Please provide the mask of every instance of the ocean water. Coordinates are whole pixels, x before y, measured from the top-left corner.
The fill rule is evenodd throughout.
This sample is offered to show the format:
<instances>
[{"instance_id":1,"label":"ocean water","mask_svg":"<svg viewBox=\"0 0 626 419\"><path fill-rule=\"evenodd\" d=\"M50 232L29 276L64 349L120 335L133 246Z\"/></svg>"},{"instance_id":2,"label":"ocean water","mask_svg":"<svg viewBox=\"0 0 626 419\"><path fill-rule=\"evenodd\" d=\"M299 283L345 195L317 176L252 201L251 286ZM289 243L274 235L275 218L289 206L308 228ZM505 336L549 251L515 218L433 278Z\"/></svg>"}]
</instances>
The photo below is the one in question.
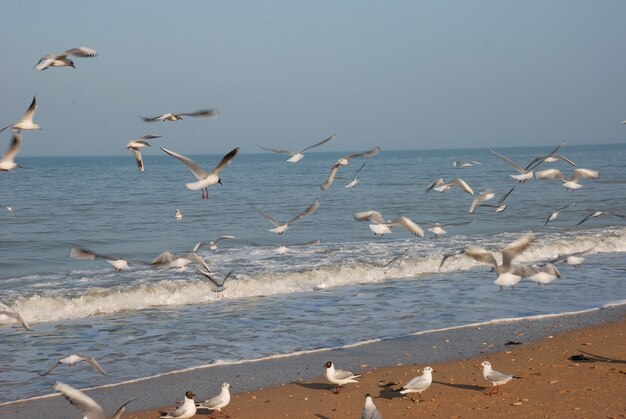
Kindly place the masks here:
<instances>
[{"instance_id":1,"label":"ocean water","mask_svg":"<svg viewBox=\"0 0 626 419\"><path fill-rule=\"evenodd\" d=\"M319 189L332 165L342 153L310 153L298 164L285 163L286 156L245 150L222 172L223 186L211 187L208 201L184 186L195 179L185 166L171 157L153 153L144 156L146 171L139 174L131 156L17 159L26 168L0 176L0 299L11 309L20 311L34 328L27 332L11 319L0 315L0 403L49 393L56 379L80 387L98 386L206 364L236 361L342 345L495 319L583 310L626 300L626 221L610 214L574 227L592 208L626 214L626 145L564 146L561 152L580 166L601 171L599 180L582 180L583 189L568 192L559 181L532 180L521 185L509 177L513 169L484 149L409 151L386 151L382 153L366 163L356 189L343 188L347 181L339 178L328 192ZM562 277L545 287L524 279L514 288L500 291L488 266L462 256L449 259L439 271L442 255L472 244L496 250L528 232L536 233L534 244L515 261L534 264L564 253L593 249L580 269L560 264ZM199 241L211 241L221 235L234 235L237 239L220 242L217 251L199 250L219 278L232 271L223 293L213 292L214 285L193 270L153 269L148 263L163 251L185 254ZM447 234L436 240L429 231L421 239L398 227L382 238L373 235L366 223L354 221L354 212L378 209L387 220L403 214L426 228L425 223L475 223L449 228ZM425 190L438 177L465 179L476 193L492 187L499 196L515 186L502 214L485 207L469 215L472 197L455 188L443 194ZM50 376L39 377L56 359L74 352L94 356L110 375L96 375L87 365L59 366ZM314 214L296 222L280 237L268 231L272 226L253 209L253 205L280 221L287 221L318 198L321 204ZM80 260L68 258L70 246L83 247L104 255L128 258L131 269L117 273L105 260ZM498 149L520 165L553 149L549 147ZM210 150L216 154L190 157L209 169L236 144ZM552 210L576 202L544 229L540 229ZM465 169L453 169L452 160L477 160L484 164ZM362 163L355 159L338 173L350 178ZM541 167L557 167L567 174L573 169L562 161ZM309 247L296 244L320 239L320 243ZM280 244L290 249L284 256L276 252ZM180 221L173 217L176 207L185 215ZM7 204L15 208L15 215L3 209ZM389 266L383 266L398 255L404 255Z\"/></svg>"}]
</instances>

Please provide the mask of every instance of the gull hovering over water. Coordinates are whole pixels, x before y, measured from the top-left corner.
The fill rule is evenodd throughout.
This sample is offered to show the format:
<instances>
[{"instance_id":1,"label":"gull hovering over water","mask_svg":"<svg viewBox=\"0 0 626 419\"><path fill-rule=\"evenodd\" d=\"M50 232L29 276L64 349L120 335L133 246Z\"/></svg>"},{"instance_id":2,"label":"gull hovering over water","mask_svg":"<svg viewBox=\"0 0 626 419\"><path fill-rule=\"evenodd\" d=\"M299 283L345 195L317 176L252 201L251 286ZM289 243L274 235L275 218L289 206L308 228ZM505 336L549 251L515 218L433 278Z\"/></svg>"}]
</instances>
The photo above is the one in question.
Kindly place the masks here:
<instances>
[{"instance_id":1,"label":"gull hovering over water","mask_svg":"<svg viewBox=\"0 0 626 419\"><path fill-rule=\"evenodd\" d=\"M114 414L113 416L106 415L103 408L94 400L81 391L61 382L56 382L53 387L53 389L62 394L70 403L84 414L84 418L89 419L120 419L123 412L125 411L127 404L136 399L131 399L120 406Z\"/></svg>"},{"instance_id":2,"label":"gull hovering over water","mask_svg":"<svg viewBox=\"0 0 626 419\"><path fill-rule=\"evenodd\" d=\"M514 179L519 181L519 183L523 183L528 180L533 178L534 174L533 170L528 170L521 167L515 163L507 157L494 151L490 149L489 151L494 155L507 163L515 169L519 174L517 175L509 175ZM537 164L535 167L539 165Z\"/></svg>"},{"instance_id":3,"label":"gull hovering over water","mask_svg":"<svg viewBox=\"0 0 626 419\"><path fill-rule=\"evenodd\" d=\"M345 156L340 157L336 163L332 167L324 183L321 187L324 190L328 190L332 186L335 177L339 168L343 166L347 166L349 164L349 160L355 158L370 158L375 156L380 153L380 147L376 147L372 149L365 152L361 153L350 154Z\"/></svg>"},{"instance_id":4,"label":"gull hovering over water","mask_svg":"<svg viewBox=\"0 0 626 419\"><path fill-rule=\"evenodd\" d=\"M221 292L225 290L224 283L232 276L232 271L229 271L221 281L216 279L214 275L208 270L204 270L194 266L194 268L197 272L201 274L211 281L217 288L212 290L215 292Z\"/></svg>"},{"instance_id":5,"label":"gull hovering over water","mask_svg":"<svg viewBox=\"0 0 626 419\"><path fill-rule=\"evenodd\" d=\"M71 247L69 255L72 258L84 260L104 259L109 263L115 267L115 271L119 271L129 269L128 260L121 258L116 258L99 254L83 248Z\"/></svg>"},{"instance_id":6,"label":"gull hovering over water","mask_svg":"<svg viewBox=\"0 0 626 419\"><path fill-rule=\"evenodd\" d=\"M433 369L428 366L424 368L422 375L417 376L413 378L404 386L398 391L402 394L411 394L411 400L415 402L413 398L413 393L418 393L418 403L421 399L421 393L430 387L432 383L432 375Z\"/></svg>"},{"instance_id":7,"label":"gull hovering over water","mask_svg":"<svg viewBox=\"0 0 626 419\"><path fill-rule=\"evenodd\" d=\"M513 379L517 379L522 378L508 374L506 374L493 370L491 365L489 361L485 361L481 364L482 368L483 377L488 381L493 384L493 388L486 394L489 395L498 394L499 386L507 383Z\"/></svg>"},{"instance_id":8,"label":"gull hovering over water","mask_svg":"<svg viewBox=\"0 0 626 419\"><path fill-rule=\"evenodd\" d=\"M542 266L534 265L530 267L531 272L527 275L528 279L538 283L538 285L546 285L555 280L556 279L562 277L559 271L552 263L548 263Z\"/></svg>"},{"instance_id":9,"label":"gull hovering over water","mask_svg":"<svg viewBox=\"0 0 626 419\"><path fill-rule=\"evenodd\" d=\"M354 188L361 181L357 178L359 173L367 163L367 159L357 171L352 179L342 178L350 181L343 187L346 188ZM339 177L337 178L341 178L343 177Z\"/></svg>"},{"instance_id":10,"label":"gull hovering over water","mask_svg":"<svg viewBox=\"0 0 626 419\"><path fill-rule=\"evenodd\" d=\"M294 222L311 214L316 211L320 204L319 199L316 199L309 207L285 223L282 224L260 210L253 205L253 208L264 218L268 221L276 227L268 230L281 236L290 226Z\"/></svg>"},{"instance_id":11,"label":"gull hovering over water","mask_svg":"<svg viewBox=\"0 0 626 419\"><path fill-rule=\"evenodd\" d=\"M394 225L399 225L414 235L420 237L424 237L424 232L422 228L408 217L402 216L398 216L394 219L389 221L385 221L380 212L371 210L354 213L355 220L360 221L366 221L370 222L369 227L374 233L376 235L380 235L381 237L385 234L390 234Z\"/></svg>"},{"instance_id":12,"label":"gull hovering over water","mask_svg":"<svg viewBox=\"0 0 626 419\"><path fill-rule=\"evenodd\" d=\"M556 154L565 143L566 142L562 141L553 151L548 154L544 156L540 156L536 157L526 166L525 170L533 169L537 167L543 163L552 163L560 160L565 162L573 166L578 166L574 162L569 159L561 154Z\"/></svg>"},{"instance_id":13,"label":"gull hovering over water","mask_svg":"<svg viewBox=\"0 0 626 419\"><path fill-rule=\"evenodd\" d=\"M572 177L567 178L559 169L549 169L538 172L534 175L539 179L554 179L558 178L562 181L565 188L575 190L583 187L578 183L578 179L582 178L589 179L599 179L599 172L595 170L582 168L578 168L573 171Z\"/></svg>"},{"instance_id":14,"label":"gull hovering over water","mask_svg":"<svg viewBox=\"0 0 626 419\"><path fill-rule=\"evenodd\" d=\"M447 234L447 231L443 227L461 226L471 224L477 220L474 219L469 221L458 223L444 223L446 224L434 223L435 224L423 223L430 227L427 231L433 232L434 238L438 238L442 235Z\"/></svg>"},{"instance_id":15,"label":"gull hovering over water","mask_svg":"<svg viewBox=\"0 0 626 419\"><path fill-rule=\"evenodd\" d=\"M467 168L472 167L475 165L481 165L483 164L477 161L453 161L453 167L456 168Z\"/></svg>"},{"instance_id":16,"label":"gull hovering over water","mask_svg":"<svg viewBox=\"0 0 626 419\"><path fill-rule=\"evenodd\" d=\"M33 122L34 116L37 110L36 97L34 97L29 107L24 114L21 120L17 122L11 124L1 129L0 128L0 133L8 128L12 128L14 131L19 132L22 130L41 130L41 128L38 124Z\"/></svg>"},{"instance_id":17,"label":"gull hovering over water","mask_svg":"<svg viewBox=\"0 0 626 419\"><path fill-rule=\"evenodd\" d=\"M16 215L15 209L11 206L4 206L5 209L13 214L13 216L17 216Z\"/></svg>"},{"instance_id":18,"label":"gull hovering over water","mask_svg":"<svg viewBox=\"0 0 626 419\"><path fill-rule=\"evenodd\" d=\"M148 140L160 138L162 136L156 135L145 135L138 139L132 140L127 144L126 148L131 150L136 161L138 168L140 172L144 172L144 165L141 154L140 149L147 147L152 147L147 141Z\"/></svg>"},{"instance_id":19,"label":"gull hovering over water","mask_svg":"<svg viewBox=\"0 0 626 419\"><path fill-rule=\"evenodd\" d=\"M558 255L557 257L549 262L556 265L556 264L564 262L571 266L575 268L579 268L584 261L587 254L588 254L595 249L593 247L583 251Z\"/></svg>"},{"instance_id":20,"label":"gull hovering over water","mask_svg":"<svg viewBox=\"0 0 626 419\"><path fill-rule=\"evenodd\" d=\"M547 219L542 228L543 229L545 229L548 223L556 219L560 213L561 212L576 204L573 202L566 206L565 206L553 211Z\"/></svg>"},{"instance_id":21,"label":"gull hovering over water","mask_svg":"<svg viewBox=\"0 0 626 419\"><path fill-rule=\"evenodd\" d=\"M1 305L0 310L0 314L14 319L20 323L24 329L28 330L28 331L32 330L29 324L20 312L11 309L3 303L0 303Z\"/></svg>"},{"instance_id":22,"label":"gull hovering over water","mask_svg":"<svg viewBox=\"0 0 626 419\"><path fill-rule=\"evenodd\" d=\"M103 375L108 375L107 373L99 364L94 358L84 355L77 354L73 354L59 359L44 373L37 373L41 376L45 376L52 372L58 365L63 364L71 366L74 366L78 363L83 361L87 363L97 372Z\"/></svg>"},{"instance_id":23,"label":"gull hovering over water","mask_svg":"<svg viewBox=\"0 0 626 419\"><path fill-rule=\"evenodd\" d=\"M21 168L22 166L14 162L16 156L19 152L21 148L21 135L17 133L13 133L12 139L10 144L7 150L0 160L0 172L7 171L11 171L17 168ZM8 209L11 207L5 207Z\"/></svg>"},{"instance_id":24,"label":"gull hovering over water","mask_svg":"<svg viewBox=\"0 0 626 419\"><path fill-rule=\"evenodd\" d=\"M239 147L235 148L225 155L216 167L209 173L208 173L199 165L188 157L174 152L161 147L161 150L184 163L199 181L187 183L186 187L191 190L202 189L202 199L209 199L208 187L218 184L222 185L221 179L219 176L220 171L227 165L229 164L239 151Z\"/></svg>"},{"instance_id":25,"label":"gull hovering over water","mask_svg":"<svg viewBox=\"0 0 626 419\"><path fill-rule=\"evenodd\" d=\"M219 113L218 109L205 109L197 111L188 113L166 113L158 116L152 117L141 117L145 122L168 121L177 121L182 120L184 116L198 117L207 118L215 118L219 117Z\"/></svg>"},{"instance_id":26,"label":"gull hovering over water","mask_svg":"<svg viewBox=\"0 0 626 419\"><path fill-rule=\"evenodd\" d=\"M177 208L175 210L175 218L178 219L182 219L183 217L183 215L181 211Z\"/></svg>"},{"instance_id":27,"label":"gull hovering over water","mask_svg":"<svg viewBox=\"0 0 626 419\"><path fill-rule=\"evenodd\" d=\"M160 268L177 268L183 273L186 269L187 265L193 264L201 266L210 272L210 268L203 258L198 255L195 251L188 252L183 256L176 256L168 251L165 251L160 254L150 263L153 267Z\"/></svg>"},{"instance_id":28,"label":"gull hovering over water","mask_svg":"<svg viewBox=\"0 0 626 419\"><path fill-rule=\"evenodd\" d=\"M304 156L304 152L313 148L324 144L334 139L337 135L333 134L331 136L325 139L320 142L313 145L307 147L300 151L279 150L268 148L258 145L258 147L264 150L276 153L283 154L287 154L292 156L286 161L292 163L296 163L300 161Z\"/></svg>"},{"instance_id":29,"label":"gull hovering over water","mask_svg":"<svg viewBox=\"0 0 626 419\"><path fill-rule=\"evenodd\" d=\"M512 187L510 190L501 196L497 204L483 204L484 201L490 200L495 196L495 192L493 189L489 189L481 193L478 197L474 199L470 208L469 212L473 213L478 206L485 207L493 208L496 213L500 213L504 211L507 207L505 202L509 196L513 191L516 187Z\"/></svg>"},{"instance_id":30,"label":"gull hovering over water","mask_svg":"<svg viewBox=\"0 0 626 419\"><path fill-rule=\"evenodd\" d=\"M432 183L426 190L428 193L430 190L434 190L443 194L454 186L458 187L465 192L471 195L475 194L472 189L464 180L460 178L456 178L451 181L446 183L443 178L439 178Z\"/></svg>"},{"instance_id":31,"label":"gull hovering over water","mask_svg":"<svg viewBox=\"0 0 626 419\"><path fill-rule=\"evenodd\" d=\"M337 394L339 393L341 386L350 383L357 383L358 381L354 379L361 377L361 375L353 374L352 372L341 370L336 370L333 362L329 361L323 366L326 368L326 377L331 383L336 385L334 393Z\"/></svg>"},{"instance_id":32,"label":"gull hovering over water","mask_svg":"<svg viewBox=\"0 0 626 419\"><path fill-rule=\"evenodd\" d=\"M229 389L232 388L230 384L226 382L222 384L220 394L217 395L206 401L197 405L198 411L202 410L205 408L211 411L210 419L213 419L215 412L219 412L225 417L230 417L226 413L221 410L228 406L231 398Z\"/></svg>"},{"instance_id":33,"label":"gull hovering over water","mask_svg":"<svg viewBox=\"0 0 626 419\"><path fill-rule=\"evenodd\" d=\"M85 58L88 57L94 57L98 55L96 50L86 47L79 47L70 49L60 54L56 55L48 54L41 58L34 68L37 70L45 70L50 67L70 67L75 68L74 63L69 57L70 56Z\"/></svg>"},{"instance_id":34,"label":"gull hovering over water","mask_svg":"<svg viewBox=\"0 0 626 419\"><path fill-rule=\"evenodd\" d=\"M160 412L161 416L159 417L162 419L187 419L191 418L195 415L197 411L196 404L194 400L195 394L188 390L185 394L185 398L182 404L173 411L168 413L169 412Z\"/></svg>"},{"instance_id":35,"label":"gull hovering over water","mask_svg":"<svg viewBox=\"0 0 626 419\"><path fill-rule=\"evenodd\" d=\"M365 403L363 408L361 412L361 419L382 419L382 416L374 404L372 398L370 394L365 394Z\"/></svg>"},{"instance_id":36,"label":"gull hovering over water","mask_svg":"<svg viewBox=\"0 0 626 419\"><path fill-rule=\"evenodd\" d=\"M597 218L602 216L606 214L615 216L621 218L626 218L626 216L624 215L618 214L612 211L604 210L606 211L598 210L591 210L582 220L575 225L575 227L580 225L591 218Z\"/></svg>"},{"instance_id":37,"label":"gull hovering over water","mask_svg":"<svg viewBox=\"0 0 626 419\"><path fill-rule=\"evenodd\" d=\"M524 275L525 277L527 272L518 266L512 266L513 259L527 249L534 239L533 233L529 233L504 247L502 251L502 264L499 266L493 253L479 247L471 246L464 249L463 253L471 257L480 262L492 265L497 275L495 282L502 289L503 286L513 286L519 282Z\"/></svg>"},{"instance_id":38,"label":"gull hovering over water","mask_svg":"<svg viewBox=\"0 0 626 419\"><path fill-rule=\"evenodd\" d=\"M206 246L210 249L209 250L213 251L217 250L218 247L218 243L223 240L226 240L235 239L236 237L232 235L225 235L219 237L213 241L205 242L198 242L195 246L194 245L193 252L197 252L201 247Z\"/></svg>"}]
</instances>

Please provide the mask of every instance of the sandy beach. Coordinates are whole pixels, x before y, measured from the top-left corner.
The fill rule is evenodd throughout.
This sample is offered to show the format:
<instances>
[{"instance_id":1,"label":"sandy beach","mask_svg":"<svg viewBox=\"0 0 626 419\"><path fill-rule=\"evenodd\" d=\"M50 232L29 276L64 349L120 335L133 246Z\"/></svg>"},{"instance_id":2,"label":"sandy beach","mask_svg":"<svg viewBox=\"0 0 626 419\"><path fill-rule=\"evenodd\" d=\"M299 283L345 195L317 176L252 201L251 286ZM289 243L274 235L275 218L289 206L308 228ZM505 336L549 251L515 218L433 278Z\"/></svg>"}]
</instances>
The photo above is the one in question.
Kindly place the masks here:
<instances>
[{"instance_id":1,"label":"sandy beach","mask_svg":"<svg viewBox=\"0 0 626 419\"><path fill-rule=\"evenodd\" d=\"M383 417L393 418L408 417L470 418L476 417L579 418L619 418L626 417L626 318L618 322L552 335L532 344L509 345L509 349L472 358L434 364L433 383L423 394L424 401L415 403L393 390L420 373L425 364L398 365L370 370L363 364L363 375L358 384L349 384L336 395L324 376L271 388L234 395L226 411L232 418L272 418L281 417L342 418L359 417L364 395L369 392ZM495 369L522 377L501 387L499 395L486 396L490 386L476 366L484 360L489 360ZM158 417L158 410L129 414L128 418L145 419ZM588 359L574 361L569 358L580 354ZM520 332L519 340L524 340L524 334Z\"/></svg>"},{"instance_id":2,"label":"sandy beach","mask_svg":"<svg viewBox=\"0 0 626 419\"><path fill-rule=\"evenodd\" d=\"M209 366L86 391L110 413L127 400L136 396L124 418L158 418L158 411L171 409L187 390L193 391L200 402L218 393L222 382L227 381L233 386L233 397L226 411L232 418L262 418L285 417L336 418L358 417L367 393L371 394L383 417L407 417L426 416L451 418L472 417L502 417L596 418L625 417L626 405L623 389L626 382L626 306L620 306L564 315L487 323L418 334L354 346L249 362ZM43 417L79 418L81 414L61 397L51 396L0 405L0 417L22 418ZM424 402L414 403L393 390L420 373L427 365L434 368L433 383L423 394ZM349 384L337 395L333 393L333 386L325 380L323 364L331 359L337 366L363 375L357 384ZM490 385L475 366L488 359L496 370L522 377L503 386L499 395L487 396ZM569 360L573 355L583 355L589 359L578 361Z\"/></svg>"}]
</instances>

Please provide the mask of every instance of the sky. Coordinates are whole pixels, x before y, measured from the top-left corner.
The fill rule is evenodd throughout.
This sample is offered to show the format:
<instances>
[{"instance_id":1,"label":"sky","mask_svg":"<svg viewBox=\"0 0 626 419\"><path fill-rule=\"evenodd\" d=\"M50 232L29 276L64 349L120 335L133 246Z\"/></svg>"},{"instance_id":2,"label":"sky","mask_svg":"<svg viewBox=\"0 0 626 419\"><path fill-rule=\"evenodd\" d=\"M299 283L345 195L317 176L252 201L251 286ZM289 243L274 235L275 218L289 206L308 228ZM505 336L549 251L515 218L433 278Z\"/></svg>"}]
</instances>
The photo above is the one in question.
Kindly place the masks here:
<instances>
[{"instance_id":1,"label":"sky","mask_svg":"<svg viewBox=\"0 0 626 419\"><path fill-rule=\"evenodd\" d=\"M18 121L36 94L39 107L35 120L44 130L25 132L21 156L123 155L128 141L146 134L163 135L147 153L160 154L159 145L184 154L223 154L238 145L243 153L261 152L257 145L298 150L336 133L337 138L317 151L363 151L378 145L384 150L492 147L569 144L625 143L626 127L618 123L626 118L626 24L626 1L392 1L195 1L173 2L141 1L0 1L0 126ZM32 69L41 56L81 46L97 49L99 57L74 59L77 68L56 68L40 71ZM139 116L155 116L168 112L189 112L206 108L219 108L221 116L216 119L187 119L173 123L145 123ZM0 154L10 142L10 132L0 133Z\"/></svg>"}]
</instances>

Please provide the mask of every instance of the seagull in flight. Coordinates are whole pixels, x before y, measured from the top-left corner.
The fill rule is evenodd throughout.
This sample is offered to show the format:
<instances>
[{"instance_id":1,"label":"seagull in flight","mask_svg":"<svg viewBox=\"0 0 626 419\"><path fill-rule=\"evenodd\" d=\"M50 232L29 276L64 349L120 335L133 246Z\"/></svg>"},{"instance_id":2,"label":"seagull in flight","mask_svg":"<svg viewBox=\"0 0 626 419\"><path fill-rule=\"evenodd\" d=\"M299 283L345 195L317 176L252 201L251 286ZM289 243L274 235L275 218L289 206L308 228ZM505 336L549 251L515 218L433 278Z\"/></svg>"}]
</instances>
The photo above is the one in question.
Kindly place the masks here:
<instances>
[{"instance_id":1,"label":"seagull in flight","mask_svg":"<svg viewBox=\"0 0 626 419\"><path fill-rule=\"evenodd\" d=\"M477 207L486 207L493 208L496 213L503 212L508 206L504 203L508 197L513 191L516 187L512 187L509 191L502 195L497 204L483 204L483 202L493 199L495 196L495 191L492 189L488 189L480 193L473 201L469 211L471 214L475 211Z\"/></svg>"},{"instance_id":2,"label":"seagull in flight","mask_svg":"<svg viewBox=\"0 0 626 419\"><path fill-rule=\"evenodd\" d=\"M94 358L85 355L75 354L71 354L73 355L66 356L59 359L44 373L37 373L41 376L45 376L52 372L58 365L63 364L73 366L78 363L83 361L87 363L97 372L103 375L108 375L107 373L99 364Z\"/></svg>"},{"instance_id":3,"label":"seagull in flight","mask_svg":"<svg viewBox=\"0 0 626 419\"><path fill-rule=\"evenodd\" d=\"M576 204L573 202L568 205L557 209L553 211L547 219L542 228L543 229L545 229L548 223L556 219L560 213L561 212Z\"/></svg>"},{"instance_id":4,"label":"seagull in flight","mask_svg":"<svg viewBox=\"0 0 626 419\"><path fill-rule=\"evenodd\" d=\"M565 143L566 142L562 141L553 151L548 154L544 156L540 156L536 157L526 166L525 170L533 169L543 163L552 163L560 160L565 162L573 166L578 166L574 162L569 159L561 154L556 154Z\"/></svg>"},{"instance_id":5,"label":"seagull in flight","mask_svg":"<svg viewBox=\"0 0 626 419\"><path fill-rule=\"evenodd\" d=\"M426 190L428 193L430 190L434 190L443 194L454 186L458 187L465 192L471 195L475 195L472 189L464 180L460 178L456 178L451 181L446 183L443 178L439 178L432 183Z\"/></svg>"},{"instance_id":6,"label":"seagull in flight","mask_svg":"<svg viewBox=\"0 0 626 419\"><path fill-rule=\"evenodd\" d=\"M475 165L481 165L483 164L477 161L453 161L453 167L456 168L467 168L472 167Z\"/></svg>"},{"instance_id":7,"label":"seagull in flight","mask_svg":"<svg viewBox=\"0 0 626 419\"><path fill-rule=\"evenodd\" d=\"M7 129L11 127L14 131L19 132L22 130L41 130L41 127L37 124L32 121L37 110L36 97L34 97L29 107L24 114L21 120L4 127L5 128L0 129L0 133Z\"/></svg>"},{"instance_id":8,"label":"seagull in flight","mask_svg":"<svg viewBox=\"0 0 626 419\"><path fill-rule=\"evenodd\" d=\"M194 246L193 251L193 252L197 252L201 247L206 246L210 249L209 250L213 251L217 250L218 246L218 243L223 240L237 239L236 238L236 237L232 235L225 235L219 237L213 241L205 242L199 242Z\"/></svg>"},{"instance_id":9,"label":"seagull in flight","mask_svg":"<svg viewBox=\"0 0 626 419\"><path fill-rule=\"evenodd\" d=\"M336 163L332 167L324 183L321 187L324 190L328 190L332 186L335 177L340 167L349 165L349 160L355 158L370 158L375 156L380 153L380 147L376 147L372 149L365 152L361 153L350 154L345 156L340 157Z\"/></svg>"},{"instance_id":10,"label":"seagull in flight","mask_svg":"<svg viewBox=\"0 0 626 419\"><path fill-rule=\"evenodd\" d=\"M571 266L576 267L574 268L579 268L584 261L586 255L593 251L595 247L593 247L580 252L576 252L565 254L558 255L555 259L551 260L550 263L556 265L556 264L564 262Z\"/></svg>"},{"instance_id":11,"label":"seagull in flight","mask_svg":"<svg viewBox=\"0 0 626 419\"><path fill-rule=\"evenodd\" d=\"M86 47L79 47L70 49L60 54L56 55L48 54L41 58L34 68L37 70L45 70L50 67L70 67L75 68L74 63L69 57L70 56L85 58L88 57L94 57L98 55L96 50Z\"/></svg>"},{"instance_id":12,"label":"seagull in flight","mask_svg":"<svg viewBox=\"0 0 626 419\"><path fill-rule=\"evenodd\" d=\"M120 419L122 414L125 410L127 405L135 399L131 399L120 406L114 414L113 416L107 416L105 413L103 408L94 400L81 391L61 382L56 382L53 387L53 389L60 393L75 407L83 413L85 418L90 419Z\"/></svg>"},{"instance_id":13,"label":"seagull in flight","mask_svg":"<svg viewBox=\"0 0 626 419\"><path fill-rule=\"evenodd\" d=\"M357 177L361 170L363 169L367 162L367 159L356 172L352 179L347 178L343 177L336 177L339 178L345 179L349 181L344 187L345 188L354 188L360 181Z\"/></svg>"},{"instance_id":14,"label":"seagull in flight","mask_svg":"<svg viewBox=\"0 0 626 419\"><path fill-rule=\"evenodd\" d=\"M226 289L224 286L225 282L231 277L233 271L229 271L221 281L217 279L211 272L205 269L204 270L194 266L194 269L208 279L214 284L215 284L217 288L212 290L215 292L222 292Z\"/></svg>"},{"instance_id":15,"label":"seagull in flight","mask_svg":"<svg viewBox=\"0 0 626 419\"><path fill-rule=\"evenodd\" d=\"M173 157L179 160L186 165L198 180L199 181L187 183L186 187L191 190L202 189L202 199L209 199L208 187L218 184L222 185L221 179L219 176L220 171L227 165L229 164L239 151L239 147L235 148L225 155L216 167L209 173L208 173L199 165L188 157L174 152L161 147L161 150Z\"/></svg>"},{"instance_id":16,"label":"seagull in flight","mask_svg":"<svg viewBox=\"0 0 626 419\"><path fill-rule=\"evenodd\" d=\"M316 199L309 207L285 223L281 223L275 220L275 219L264 213L259 209L252 205L255 210L264 218L268 221L276 227L268 230L281 236L290 226L294 222L311 214L318 209L320 204L319 199Z\"/></svg>"},{"instance_id":17,"label":"seagull in flight","mask_svg":"<svg viewBox=\"0 0 626 419\"><path fill-rule=\"evenodd\" d=\"M15 163L14 159L19 152L21 148L21 135L15 132L12 137L11 142L7 150L0 160L0 172L7 171L11 171L17 168L22 168L19 164ZM11 207L5 207L8 209Z\"/></svg>"},{"instance_id":18,"label":"seagull in flight","mask_svg":"<svg viewBox=\"0 0 626 419\"><path fill-rule=\"evenodd\" d=\"M363 408L361 412L361 419L382 419L382 416L374 404L372 398L370 394L365 394L365 403Z\"/></svg>"},{"instance_id":19,"label":"seagull in flight","mask_svg":"<svg viewBox=\"0 0 626 419\"><path fill-rule=\"evenodd\" d=\"M177 121L182 120L184 116L198 117L207 118L215 118L219 117L219 113L218 109L205 109L197 111L188 113L167 113L154 117L145 117L141 118L146 122L167 121Z\"/></svg>"},{"instance_id":20,"label":"seagull in flight","mask_svg":"<svg viewBox=\"0 0 626 419\"><path fill-rule=\"evenodd\" d=\"M146 141L159 138L162 136L156 135L145 135L140 138L132 140L127 144L126 148L131 150L136 161L138 168L140 172L144 172L144 165L141 154L140 150L143 148L152 146Z\"/></svg>"},{"instance_id":21,"label":"seagull in flight","mask_svg":"<svg viewBox=\"0 0 626 419\"><path fill-rule=\"evenodd\" d=\"M591 210L582 220L575 225L575 227L580 225L591 218L597 218L602 216L606 214L615 216L621 218L626 218L626 216L624 215L618 214L612 211L604 210L606 211L598 210Z\"/></svg>"},{"instance_id":22,"label":"seagull in flight","mask_svg":"<svg viewBox=\"0 0 626 419\"><path fill-rule=\"evenodd\" d=\"M530 179L534 178L534 174L533 170L528 170L521 167L515 163L507 157L494 151L490 149L489 151L494 155L507 163L515 169L519 174L515 175L509 175L514 179L519 181L519 183L523 183Z\"/></svg>"},{"instance_id":23,"label":"seagull in flight","mask_svg":"<svg viewBox=\"0 0 626 419\"><path fill-rule=\"evenodd\" d=\"M280 150L268 148L258 145L258 147L264 150L276 153L283 154L287 154L292 156L286 161L292 163L296 163L300 161L304 156L304 152L313 148L324 144L334 139L337 135L333 134L322 141L315 144L307 147L300 151Z\"/></svg>"},{"instance_id":24,"label":"seagull in flight","mask_svg":"<svg viewBox=\"0 0 626 419\"><path fill-rule=\"evenodd\" d=\"M558 178L562 181L565 188L575 190L583 187L578 183L578 179L582 178L589 179L599 179L599 172L595 170L582 168L578 168L573 171L572 177L567 178L559 169L549 169L538 172L536 172L535 177L539 179L554 179Z\"/></svg>"},{"instance_id":25,"label":"seagull in flight","mask_svg":"<svg viewBox=\"0 0 626 419\"><path fill-rule=\"evenodd\" d=\"M372 210L368 210L355 213L354 216L355 220L360 221L366 221L370 222L369 227L374 233L376 235L384 236L386 234L390 234L394 225L399 225L414 235L420 237L424 237L424 232L422 228L408 217L402 216L398 216L394 219L390 221L385 221L380 212Z\"/></svg>"},{"instance_id":26,"label":"seagull in flight","mask_svg":"<svg viewBox=\"0 0 626 419\"><path fill-rule=\"evenodd\" d=\"M442 235L447 234L447 231L443 228L446 227L461 226L471 224L477 220L474 219L469 221L458 223L447 223L443 224L437 223L432 224L428 223L423 223L430 227L427 231L433 232L434 238L438 238Z\"/></svg>"},{"instance_id":27,"label":"seagull in flight","mask_svg":"<svg viewBox=\"0 0 626 419\"><path fill-rule=\"evenodd\" d=\"M129 269L128 260L121 258L116 258L99 254L83 248L71 247L69 255L72 258L84 260L104 259L109 263L114 266L116 272Z\"/></svg>"},{"instance_id":28,"label":"seagull in flight","mask_svg":"<svg viewBox=\"0 0 626 419\"><path fill-rule=\"evenodd\" d=\"M9 309L7 305L1 302L0 303L0 315L3 315L12 318L16 320L21 324L24 329L29 331L32 330L29 324L20 312L13 310Z\"/></svg>"}]
</instances>

